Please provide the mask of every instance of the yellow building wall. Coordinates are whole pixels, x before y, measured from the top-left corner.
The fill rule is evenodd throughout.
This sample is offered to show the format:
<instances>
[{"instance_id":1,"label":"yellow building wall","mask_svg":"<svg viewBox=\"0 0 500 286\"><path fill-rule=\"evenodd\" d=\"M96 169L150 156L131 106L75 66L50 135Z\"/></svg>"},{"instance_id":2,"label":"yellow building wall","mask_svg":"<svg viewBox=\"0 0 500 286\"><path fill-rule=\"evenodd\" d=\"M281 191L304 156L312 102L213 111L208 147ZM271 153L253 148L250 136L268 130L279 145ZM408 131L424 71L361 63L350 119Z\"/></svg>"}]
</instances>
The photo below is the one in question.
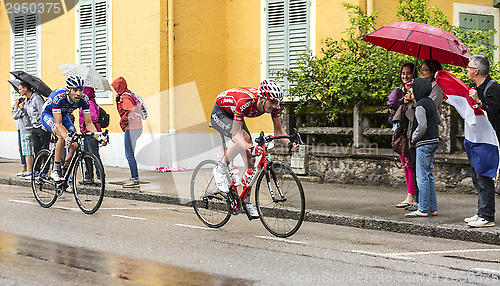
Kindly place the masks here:
<instances>
[{"instance_id":1,"label":"yellow building wall","mask_svg":"<svg viewBox=\"0 0 500 286\"><path fill-rule=\"evenodd\" d=\"M228 41L227 53L228 55L228 73L227 78L228 84L228 88L240 86L257 88L263 76L261 73L261 61L266 60L261 58L261 49L263 45L261 38L261 15L264 11L260 0L235 0L233 1L227 1L227 11ZM263 130L266 132L273 132L273 125L269 114L265 114L258 118L247 118L245 120L251 132L257 133Z\"/></svg>"},{"instance_id":2,"label":"yellow building wall","mask_svg":"<svg viewBox=\"0 0 500 286\"><path fill-rule=\"evenodd\" d=\"M10 47L11 40L10 39L10 23L6 13L5 7L2 0L0 7L0 96L1 102L0 107L0 111L3 116L0 116L0 131L16 131L15 122L10 114L11 114L11 85L6 81L11 78L10 71L11 54Z\"/></svg>"},{"instance_id":3,"label":"yellow building wall","mask_svg":"<svg viewBox=\"0 0 500 286\"><path fill-rule=\"evenodd\" d=\"M201 105L204 123L176 130L181 133L208 132L206 126L217 94L226 89L238 86L250 86L257 87L261 78L261 32L261 15L264 11L260 0L174 0L175 39L174 44L175 67L174 72L175 86L194 85L197 90L183 88L181 93L175 95L177 99L185 101L178 106L186 106L186 102ZM119 76L125 77L131 89L146 99L152 111L144 132L167 133L170 127L169 116L169 88L168 35L167 31L168 9L166 0L148 1L148 6L139 1L114 1L111 6L112 16L112 65L110 82ZM61 64L75 62L75 8L64 15L41 25L41 77L52 89L64 85L64 77L56 66ZM323 46L322 41L328 37L339 39L348 24L348 13L342 5L343 1L317 0L315 9L316 51L318 55ZM10 25L4 5L0 5L0 78L0 89L3 101L0 110L4 114L10 114L10 86L5 79L10 79ZM395 13L398 0L373 0L374 10L379 12L378 24L383 25L396 21ZM269 115L260 118L247 120L251 131L256 132L263 129L267 132L273 131ZM111 116L110 132L121 132L114 99L113 105L102 105ZM438 6L452 22L453 12L453 2L446 0L432 0L429 4ZM0 129L6 131L16 131L13 119L9 116L2 116L0 120ZM190 116L189 109L174 109L176 123ZM455 1L477 5L492 6L491 0ZM366 0L351 0L347 2L366 8Z\"/></svg>"},{"instance_id":4,"label":"yellow building wall","mask_svg":"<svg viewBox=\"0 0 500 286\"><path fill-rule=\"evenodd\" d=\"M166 31L166 7L162 0L144 2L138 1L119 1L115 0L112 4L112 64L110 84L120 76L124 77L130 89L145 99L152 111L143 127L143 133L168 132L168 116L163 116L158 111L168 110L168 96L159 93L168 86L162 85L162 81L168 81L168 72L166 79L162 78L160 71L161 65L168 65L168 61L163 64L164 57L160 57L160 50L167 47L165 35ZM121 132L119 125L119 119L114 98L116 94L113 90L113 106L103 106L111 116L110 132Z\"/></svg>"},{"instance_id":5,"label":"yellow building wall","mask_svg":"<svg viewBox=\"0 0 500 286\"><path fill-rule=\"evenodd\" d=\"M324 46L323 41L327 38L331 38L335 40L338 40L345 37L344 31L349 24L349 14L342 4L344 2L356 5L365 6L358 0L334 1L326 0L316 0L316 23L312 23L316 25L316 54L321 55L321 50ZM314 7L310 8L314 10Z\"/></svg>"}]
</instances>

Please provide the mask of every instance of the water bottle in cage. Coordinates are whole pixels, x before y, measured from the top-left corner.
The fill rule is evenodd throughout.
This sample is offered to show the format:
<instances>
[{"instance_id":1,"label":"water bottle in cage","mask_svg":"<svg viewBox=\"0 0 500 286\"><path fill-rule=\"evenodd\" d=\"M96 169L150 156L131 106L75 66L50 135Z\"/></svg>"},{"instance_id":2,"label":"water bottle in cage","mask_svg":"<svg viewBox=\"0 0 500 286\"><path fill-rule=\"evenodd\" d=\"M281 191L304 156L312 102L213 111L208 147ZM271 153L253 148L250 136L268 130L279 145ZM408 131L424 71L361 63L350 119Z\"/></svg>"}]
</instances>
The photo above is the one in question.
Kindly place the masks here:
<instances>
[{"instance_id":1,"label":"water bottle in cage","mask_svg":"<svg viewBox=\"0 0 500 286\"><path fill-rule=\"evenodd\" d=\"M241 175L239 169L235 166L233 165L231 168L230 172L232 176L232 178L234 182L235 186L237 186L241 185Z\"/></svg>"},{"instance_id":2,"label":"water bottle in cage","mask_svg":"<svg viewBox=\"0 0 500 286\"><path fill-rule=\"evenodd\" d=\"M254 171L252 168L249 168L245 173L242 178L241 182L243 186L248 186L250 183L253 177Z\"/></svg>"}]
</instances>

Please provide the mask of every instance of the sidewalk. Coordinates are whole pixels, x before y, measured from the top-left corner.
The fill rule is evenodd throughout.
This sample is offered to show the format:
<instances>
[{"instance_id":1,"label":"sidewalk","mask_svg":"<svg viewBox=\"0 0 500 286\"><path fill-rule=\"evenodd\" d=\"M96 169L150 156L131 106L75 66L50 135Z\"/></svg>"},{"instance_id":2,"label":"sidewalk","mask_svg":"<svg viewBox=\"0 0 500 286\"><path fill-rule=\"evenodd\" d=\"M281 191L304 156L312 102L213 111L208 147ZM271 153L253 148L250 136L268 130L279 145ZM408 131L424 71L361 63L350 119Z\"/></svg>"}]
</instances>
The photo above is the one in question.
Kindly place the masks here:
<instances>
[{"instance_id":1,"label":"sidewalk","mask_svg":"<svg viewBox=\"0 0 500 286\"><path fill-rule=\"evenodd\" d=\"M306 197L306 221L331 224L370 229L436 237L500 245L500 216L497 215L497 226L493 227L476 229L470 228L463 222L464 218L474 215L477 210L477 195L473 194L451 193L437 192L439 216L424 218L404 218L405 210L393 207L407 196L404 190L385 187L310 183L302 181ZM125 189L120 185L129 178L129 169L105 166L107 176L106 189L106 196L128 199L183 205L189 205L189 184L192 171L168 173L157 173L153 171L140 171L141 187L134 189ZM19 160L0 158L0 184L30 186L29 181L23 180L14 175L20 170ZM500 203L497 195L497 204Z\"/></svg>"}]
</instances>

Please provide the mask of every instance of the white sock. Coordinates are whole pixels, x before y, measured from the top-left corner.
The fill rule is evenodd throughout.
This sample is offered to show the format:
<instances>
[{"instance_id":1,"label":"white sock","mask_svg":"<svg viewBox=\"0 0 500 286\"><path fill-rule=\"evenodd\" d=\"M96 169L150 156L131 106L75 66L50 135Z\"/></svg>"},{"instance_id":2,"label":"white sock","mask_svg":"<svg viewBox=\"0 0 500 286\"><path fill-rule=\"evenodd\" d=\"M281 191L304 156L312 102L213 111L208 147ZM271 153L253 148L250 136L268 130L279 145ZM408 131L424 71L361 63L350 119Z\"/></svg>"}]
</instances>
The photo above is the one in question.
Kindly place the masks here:
<instances>
[{"instance_id":1,"label":"white sock","mask_svg":"<svg viewBox=\"0 0 500 286\"><path fill-rule=\"evenodd\" d=\"M226 173L228 168L228 163L225 161L224 161L220 163L217 167L216 171L222 174Z\"/></svg>"}]
</instances>

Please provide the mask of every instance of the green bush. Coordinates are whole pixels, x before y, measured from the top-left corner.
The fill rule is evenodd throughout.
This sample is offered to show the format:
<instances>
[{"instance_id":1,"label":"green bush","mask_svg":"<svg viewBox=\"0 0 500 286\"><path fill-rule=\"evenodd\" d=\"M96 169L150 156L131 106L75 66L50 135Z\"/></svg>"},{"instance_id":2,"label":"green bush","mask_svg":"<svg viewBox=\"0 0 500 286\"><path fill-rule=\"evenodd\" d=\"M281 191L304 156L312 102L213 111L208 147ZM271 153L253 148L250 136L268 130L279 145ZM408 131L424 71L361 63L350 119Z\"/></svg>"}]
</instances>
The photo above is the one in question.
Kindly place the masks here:
<instances>
[{"instance_id":1,"label":"green bush","mask_svg":"<svg viewBox=\"0 0 500 286\"><path fill-rule=\"evenodd\" d=\"M343 3L350 16L350 26L344 31L345 37L339 40L328 38L323 41L325 46L319 55L315 56L310 52L303 54L298 62L297 67L280 71L280 77L286 77L291 83L291 87L288 91L289 96L298 103L297 110L314 102L314 106L319 108L320 119L313 121L312 125L321 126L336 119L339 112L348 109L359 103L365 106L377 106L384 105L390 92L400 85L399 72L400 66L407 62L415 62L415 58L389 51L382 48L363 41L363 37L374 31L374 27L377 17L377 12L367 15L359 6ZM461 28L452 26L443 13L436 6L429 7L428 0L400 0L396 15L400 21L426 22L448 31L457 36L470 50L472 54L479 53L485 54L492 60L491 51L497 48L486 41L494 32L484 33L480 31L472 31L467 33ZM444 65L443 68L451 72L467 83L467 77L463 67ZM498 64L492 64L491 77L498 79L500 74Z\"/></svg>"}]
</instances>

